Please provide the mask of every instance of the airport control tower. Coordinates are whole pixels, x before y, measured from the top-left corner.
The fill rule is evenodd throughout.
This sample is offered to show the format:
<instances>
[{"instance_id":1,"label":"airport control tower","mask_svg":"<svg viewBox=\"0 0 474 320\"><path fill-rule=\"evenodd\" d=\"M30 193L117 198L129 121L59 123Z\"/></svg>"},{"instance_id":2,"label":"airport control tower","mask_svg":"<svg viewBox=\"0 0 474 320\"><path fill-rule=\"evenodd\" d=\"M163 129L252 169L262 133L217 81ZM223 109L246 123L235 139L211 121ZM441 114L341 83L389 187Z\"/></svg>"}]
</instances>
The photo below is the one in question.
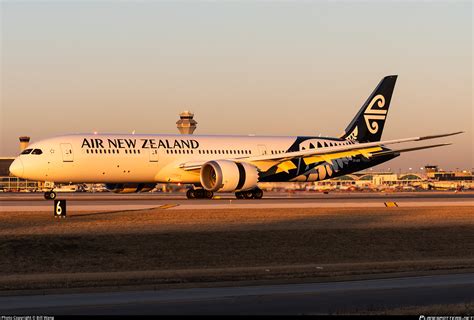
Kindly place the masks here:
<instances>
[{"instance_id":1,"label":"airport control tower","mask_svg":"<svg viewBox=\"0 0 474 320\"><path fill-rule=\"evenodd\" d=\"M29 136L21 136L19 137L20 143L20 152L24 150L29 144L30 138Z\"/></svg>"},{"instance_id":2,"label":"airport control tower","mask_svg":"<svg viewBox=\"0 0 474 320\"><path fill-rule=\"evenodd\" d=\"M193 134L193 133L196 128L197 122L193 119L194 115L192 112L188 111L184 111L179 114L180 118L181 119L176 122L177 126L177 127L181 134Z\"/></svg>"}]
</instances>

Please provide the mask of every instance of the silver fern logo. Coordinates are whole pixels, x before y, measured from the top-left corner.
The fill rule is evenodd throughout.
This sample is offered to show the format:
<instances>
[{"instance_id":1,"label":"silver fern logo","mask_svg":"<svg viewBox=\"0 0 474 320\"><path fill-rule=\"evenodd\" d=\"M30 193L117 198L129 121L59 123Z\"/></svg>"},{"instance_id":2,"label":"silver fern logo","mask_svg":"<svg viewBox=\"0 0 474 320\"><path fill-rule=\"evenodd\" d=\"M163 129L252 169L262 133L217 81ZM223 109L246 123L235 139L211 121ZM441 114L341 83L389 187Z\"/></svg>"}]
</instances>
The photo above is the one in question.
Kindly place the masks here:
<instances>
[{"instance_id":1,"label":"silver fern logo","mask_svg":"<svg viewBox=\"0 0 474 320\"><path fill-rule=\"evenodd\" d=\"M383 108L385 105L385 100L384 96L379 94L374 97L370 103L368 107L364 113L365 122L370 133L374 134L378 132L379 128L379 124L378 121L382 121L386 119L387 110L382 110L375 108L373 108L376 103L378 108Z\"/></svg>"}]
</instances>

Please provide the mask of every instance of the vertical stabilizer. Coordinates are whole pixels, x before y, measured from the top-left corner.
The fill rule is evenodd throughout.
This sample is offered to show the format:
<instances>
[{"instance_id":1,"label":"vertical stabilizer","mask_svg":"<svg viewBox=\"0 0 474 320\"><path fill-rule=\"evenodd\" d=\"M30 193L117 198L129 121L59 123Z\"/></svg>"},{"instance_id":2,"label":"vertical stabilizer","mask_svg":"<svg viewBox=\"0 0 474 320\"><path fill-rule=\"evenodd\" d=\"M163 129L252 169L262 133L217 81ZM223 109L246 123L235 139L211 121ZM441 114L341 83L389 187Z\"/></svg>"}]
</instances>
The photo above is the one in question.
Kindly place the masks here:
<instances>
[{"instance_id":1,"label":"vertical stabilizer","mask_svg":"<svg viewBox=\"0 0 474 320\"><path fill-rule=\"evenodd\" d=\"M396 74L383 78L364 104L355 117L347 127L344 133L340 138L342 139L353 140L360 142L373 142L380 141L387 116L389 107L397 76Z\"/></svg>"}]
</instances>

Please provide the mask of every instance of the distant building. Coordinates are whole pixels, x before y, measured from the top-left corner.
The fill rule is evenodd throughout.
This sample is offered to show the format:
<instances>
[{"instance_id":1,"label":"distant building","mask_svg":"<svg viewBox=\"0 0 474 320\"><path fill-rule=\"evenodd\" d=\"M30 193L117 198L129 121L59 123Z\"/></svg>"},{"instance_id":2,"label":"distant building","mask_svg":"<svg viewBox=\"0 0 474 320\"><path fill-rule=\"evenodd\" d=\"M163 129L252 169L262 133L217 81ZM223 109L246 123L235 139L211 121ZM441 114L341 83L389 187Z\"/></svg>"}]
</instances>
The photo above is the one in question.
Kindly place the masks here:
<instances>
[{"instance_id":1,"label":"distant building","mask_svg":"<svg viewBox=\"0 0 474 320\"><path fill-rule=\"evenodd\" d=\"M42 184L36 181L30 181L11 176L9 170L10 165L14 161L15 157L0 157L0 191L36 191L42 188ZM24 150L28 145L31 137L25 136L19 137L20 143L20 152Z\"/></svg>"},{"instance_id":2,"label":"distant building","mask_svg":"<svg viewBox=\"0 0 474 320\"><path fill-rule=\"evenodd\" d=\"M436 165L427 165L423 168L425 169L425 173L438 172L439 170L438 166Z\"/></svg>"},{"instance_id":3,"label":"distant building","mask_svg":"<svg viewBox=\"0 0 474 320\"><path fill-rule=\"evenodd\" d=\"M181 119L176 122L177 126L177 127L181 134L193 134L197 126L197 122L193 119L194 115L192 112L188 111L184 111L179 114L180 118Z\"/></svg>"}]
</instances>

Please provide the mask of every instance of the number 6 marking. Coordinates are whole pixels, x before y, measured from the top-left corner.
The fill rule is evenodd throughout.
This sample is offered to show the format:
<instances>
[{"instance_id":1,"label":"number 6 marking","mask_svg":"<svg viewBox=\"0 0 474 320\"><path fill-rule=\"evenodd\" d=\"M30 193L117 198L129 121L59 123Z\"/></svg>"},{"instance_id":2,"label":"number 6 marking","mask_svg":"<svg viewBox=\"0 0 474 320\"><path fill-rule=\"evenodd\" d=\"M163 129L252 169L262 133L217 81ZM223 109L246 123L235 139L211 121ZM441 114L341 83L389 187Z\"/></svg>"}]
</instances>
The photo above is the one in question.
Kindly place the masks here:
<instances>
[{"instance_id":1,"label":"number 6 marking","mask_svg":"<svg viewBox=\"0 0 474 320\"><path fill-rule=\"evenodd\" d=\"M57 215L61 215L62 213L62 207L60 205L61 201L58 201L56 207L56 213Z\"/></svg>"}]
</instances>

